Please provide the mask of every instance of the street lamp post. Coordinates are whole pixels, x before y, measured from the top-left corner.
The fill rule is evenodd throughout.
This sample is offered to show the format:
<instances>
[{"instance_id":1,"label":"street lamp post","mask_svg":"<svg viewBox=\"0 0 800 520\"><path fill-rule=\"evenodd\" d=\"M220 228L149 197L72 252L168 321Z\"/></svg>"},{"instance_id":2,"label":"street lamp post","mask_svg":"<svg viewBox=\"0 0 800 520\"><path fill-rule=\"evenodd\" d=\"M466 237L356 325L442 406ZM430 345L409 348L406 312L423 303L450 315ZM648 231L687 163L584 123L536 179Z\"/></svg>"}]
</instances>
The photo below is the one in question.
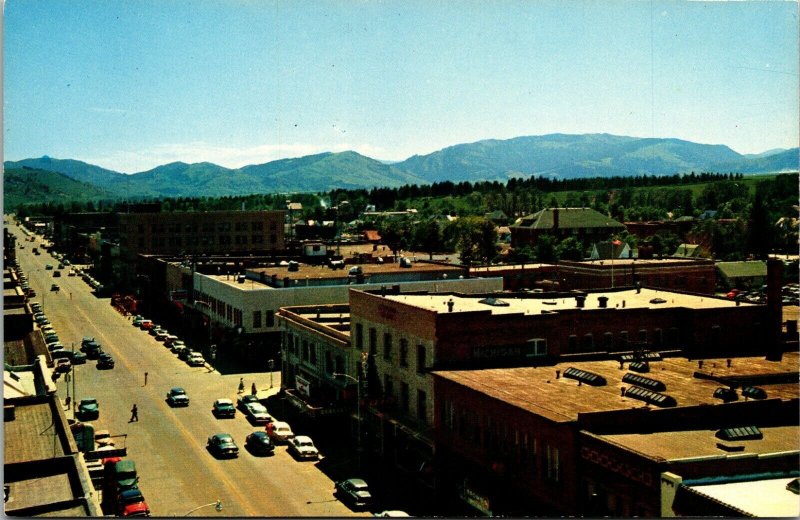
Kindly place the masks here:
<instances>
[{"instance_id":1,"label":"street lamp post","mask_svg":"<svg viewBox=\"0 0 800 520\"><path fill-rule=\"evenodd\" d=\"M342 376L355 382L357 389L357 449L358 463L359 471L361 468L361 411L360 413L361 405L361 385L359 380L349 374L341 373L333 373L334 377Z\"/></svg>"},{"instance_id":2,"label":"street lamp post","mask_svg":"<svg viewBox=\"0 0 800 520\"><path fill-rule=\"evenodd\" d=\"M208 507L214 506L216 511L220 512L223 508L222 501L220 500L216 500L218 501L207 504L202 505L192 509L182 516L188 516L194 512L198 511L200 509Z\"/></svg>"},{"instance_id":3,"label":"street lamp post","mask_svg":"<svg viewBox=\"0 0 800 520\"><path fill-rule=\"evenodd\" d=\"M273 379L274 363L274 359L269 359L268 362L268 367L270 374L270 389L274 388L273 387Z\"/></svg>"}]
</instances>

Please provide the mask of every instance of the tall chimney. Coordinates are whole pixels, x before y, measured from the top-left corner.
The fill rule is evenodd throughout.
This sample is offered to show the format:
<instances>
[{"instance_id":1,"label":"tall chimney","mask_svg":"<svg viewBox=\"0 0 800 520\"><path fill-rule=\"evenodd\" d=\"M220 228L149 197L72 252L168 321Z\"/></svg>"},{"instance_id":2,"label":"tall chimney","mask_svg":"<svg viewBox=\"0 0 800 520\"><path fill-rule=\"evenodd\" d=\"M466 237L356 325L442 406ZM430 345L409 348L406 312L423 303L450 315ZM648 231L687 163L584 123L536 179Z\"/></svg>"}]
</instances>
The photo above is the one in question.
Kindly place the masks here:
<instances>
[{"instance_id":1,"label":"tall chimney","mask_svg":"<svg viewBox=\"0 0 800 520\"><path fill-rule=\"evenodd\" d=\"M774 258L767 261L767 306L769 313L768 323L769 325L767 337L769 343L767 347L767 360L774 361L780 361L782 357L781 335L782 331L782 312L781 289L783 274L783 262Z\"/></svg>"},{"instance_id":2,"label":"tall chimney","mask_svg":"<svg viewBox=\"0 0 800 520\"><path fill-rule=\"evenodd\" d=\"M554 208L552 209L553 217L553 230L558 230L559 228L559 210L558 208Z\"/></svg>"}]
</instances>

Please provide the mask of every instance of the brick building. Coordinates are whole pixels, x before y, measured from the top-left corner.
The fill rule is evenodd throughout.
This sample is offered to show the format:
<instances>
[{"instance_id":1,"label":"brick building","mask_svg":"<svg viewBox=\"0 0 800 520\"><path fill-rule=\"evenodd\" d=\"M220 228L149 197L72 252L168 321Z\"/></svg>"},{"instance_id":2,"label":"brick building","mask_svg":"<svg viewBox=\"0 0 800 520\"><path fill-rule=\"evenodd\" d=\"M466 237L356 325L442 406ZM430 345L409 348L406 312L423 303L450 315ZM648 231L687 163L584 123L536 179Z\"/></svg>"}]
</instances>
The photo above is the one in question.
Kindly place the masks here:
<instances>
[{"instance_id":1,"label":"brick building","mask_svg":"<svg viewBox=\"0 0 800 520\"><path fill-rule=\"evenodd\" d=\"M706 359L703 364L683 358L650 358L648 374L616 360L590 361L562 361L553 366L434 372L436 456L438 468L442 470L441 492L455 496L484 514L526 516L579 515L583 516L658 517L709 512L678 503L674 487L682 483L727 482L764 479L766 475L798 476L798 355L792 352L776 362L762 358ZM751 438L736 438L736 428L759 432ZM720 389L731 389L737 400L719 398Z\"/></svg>"},{"instance_id":2,"label":"brick building","mask_svg":"<svg viewBox=\"0 0 800 520\"><path fill-rule=\"evenodd\" d=\"M256 253L280 251L284 249L284 211L224 211L196 212L121 213L119 217L120 251L124 260L133 262L137 254L206 254L251 252Z\"/></svg>"},{"instance_id":3,"label":"brick building","mask_svg":"<svg viewBox=\"0 0 800 520\"><path fill-rule=\"evenodd\" d=\"M575 237L587 246L592 243L607 239L614 234L625 230L625 225L590 208L549 208L521 218L509 227L511 232L511 247L518 247L535 244L541 235L549 235L561 240L570 237Z\"/></svg>"},{"instance_id":4,"label":"brick building","mask_svg":"<svg viewBox=\"0 0 800 520\"><path fill-rule=\"evenodd\" d=\"M669 259L622 259L595 261L561 261L558 265L558 274L556 280L560 290L593 289L633 286L638 283L645 287L709 294L713 294L716 288L717 272L713 260L667 258Z\"/></svg>"}]
</instances>

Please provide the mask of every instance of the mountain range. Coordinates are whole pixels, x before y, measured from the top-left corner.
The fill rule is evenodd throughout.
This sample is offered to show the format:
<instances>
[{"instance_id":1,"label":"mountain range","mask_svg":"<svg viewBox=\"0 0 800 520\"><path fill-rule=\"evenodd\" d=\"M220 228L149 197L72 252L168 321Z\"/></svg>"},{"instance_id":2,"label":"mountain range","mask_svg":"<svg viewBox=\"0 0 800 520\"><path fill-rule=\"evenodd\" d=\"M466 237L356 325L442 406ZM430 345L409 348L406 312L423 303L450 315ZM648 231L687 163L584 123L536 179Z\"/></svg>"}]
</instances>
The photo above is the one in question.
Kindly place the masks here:
<instances>
[{"instance_id":1,"label":"mountain range","mask_svg":"<svg viewBox=\"0 0 800 520\"><path fill-rule=\"evenodd\" d=\"M71 198L190 197L210 197L279 192L320 192L338 188L396 187L407 184L422 184L445 181L505 181L510 178L535 175L562 178L601 176L660 175L694 171L754 173L800 170L800 149L776 150L745 156L723 145L711 145L670 138L641 138L600 134L551 134L540 136L526 136L503 140L492 139L452 146L426 155L416 155L399 162L379 161L354 152L324 153L231 169L207 162L190 164L179 162L163 165L144 172L125 174L76 160L45 157L5 162L4 197L7 208L15 201L63 201ZM48 176L42 172L54 172L64 178Z\"/></svg>"}]
</instances>

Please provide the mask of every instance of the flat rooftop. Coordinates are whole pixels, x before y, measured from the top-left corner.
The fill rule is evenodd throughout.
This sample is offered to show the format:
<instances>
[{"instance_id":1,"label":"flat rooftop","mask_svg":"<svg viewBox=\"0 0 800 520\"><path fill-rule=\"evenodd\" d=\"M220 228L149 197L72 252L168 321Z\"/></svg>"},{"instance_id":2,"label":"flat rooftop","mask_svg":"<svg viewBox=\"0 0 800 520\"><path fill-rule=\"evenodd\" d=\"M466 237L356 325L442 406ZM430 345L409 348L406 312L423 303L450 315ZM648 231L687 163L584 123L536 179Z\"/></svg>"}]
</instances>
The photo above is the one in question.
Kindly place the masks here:
<instances>
[{"instance_id":1,"label":"flat rooftop","mask_svg":"<svg viewBox=\"0 0 800 520\"><path fill-rule=\"evenodd\" d=\"M689 265L693 264L700 265L714 265L713 261L709 259L697 258L674 258L649 259L629 258L611 259L576 261L568 261L563 263L569 266L583 266L601 268L618 268L635 266L640 267L647 267Z\"/></svg>"},{"instance_id":2,"label":"flat rooftop","mask_svg":"<svg viewBox=\"0 0 800 520\"><path fill-rule=\"evenodd\" d=\"M795 518L800 517L800 502L797 495L785 488L794 478L777 478L707 485L688 486L694 491L715 500L734 507L754 517L783 518Z\"/></svg>"},{"instance_id":3,"label":"flat rooftop","mask_svg":"<svg viewBox=\"0 0 800 520\"><path fill-rule=\"evenodd\" d=\"M798 450L800 439L800 424L791 426L759 427L763 435L763 439L722 441L715 436L717 430L697 430L658 432L643 434L617 434L595 435L609 443L628 450L644 454L652 458L660 458L675 462L683 459L687 460L717 456L723 457L729 454L716 445L720 443L744 447L744 451L731 453L757 454L761 455L794 451Z\"/></svg>"},{"instance_id":4,"label":"flat rooftop","mask_svg":"<svg viewBox=\"0 0 800 520\"><path fill-rule=\"evenodd\" d=\"M622 382L622 377L630 370L620 370L617 360L561 362L553 366L439 371L433 372L439 377L556 422L576 422L580 413L611 411L643 407L646 403L637 399L621 396L621 389L631 387L629 383ZM797 383L798 365L798 352L784 353L781 363L766 361L764 357L745 357L732 359L731 367L727 367L726 359L704 359L702 369L698 369L698 362L682 358L665 358L661 361L650 361L650 373L639 375L662 382L667 386L662 393L675 398L678 407L722 403L712 393L723 384L716 381L694 377L695 372L721 377L783 375L795 382L757 385L765 390L768 398L793 399L800 397L800 387ZM577 380L563 377L565 370L574 367L604 377L608 383L604 386L579 385ZM556 370L560 371L561 377L556 378Z\"/></svg>"},{"instance_id":5,"label":"flat rooftop","mask_svg":"<svg viewBox=\"0 0 800 520\"><path fill-rule=\"evenodd\" d=\"M505 306L491 305L479 302L485 297L464 296L443 294L415 295L387 295L386 299L441 313L448 313L447 302L452 299L454 304L452 313L483 311L490 311L494 314L540 314L544 311L552 312L556 311L573 310L577 308L575 296L562 296L556 297L531 293L532 297L522 298L497 293L496 298L509 305ZM586 297L584 311L600 308L598 297L608 297L607 308L612 309L653 309L676 308L711 309L736 307L736 302L720 298L644 288L638 294L635 288L625 290L588 292ZM755 306L741 301L740 306ZM665 300L661 303L653 303L657 299Z\"/></svg>"},{"instance_id":6,"label":"flat rooftop","mask_svg":"<svg viewBox=\"0 0 800 520\"><path fill-rule=\"evenodd\" d=\"M4 438L5 464L19 463L35 460L44 460L65 455L65 445L66 440L62 438L58 431L53 425L53 414L57 412L52 409L50 402L39 402L41 403L19 405L15 406L15 420L4 422Z\"/></svg>"},{"instance_id":7,"label":"flat rooftop","mask_svg":"<svg viewBox=\"0 0 800 520\"><path fill-rule=\"evenodd\" d=\"M558 267L554 264L536 263L529 263L525 264L516 264L498 265L479 267L472 267L469 269L470 273L490 273L508 271L517 271L536 270L550 268L554 269Z\"/></svg>"},{"instance_id":8,"label":"flat rooftop","mask_svg":"<svg viewBox=\"0 0 800 520\"><path fill-rule=\"evenodd\" d=\"M262 272L267 279L276 274L279 281L287 277L291 280L320 279L327 279L348 278L348 271L354 265L346 265L344 269L332 269L323 265L317 265L301 264L298 271L289 271L287 266L248 269L247 273L255 273L258 277ZM365 278L377 274L400 273L404 274L417 273L454 274L459 275L465 272L466 268L435 264L417 262L410 268L404 268L395 263L373 264L360 264Z\"/></svg>"}]
</instances>

